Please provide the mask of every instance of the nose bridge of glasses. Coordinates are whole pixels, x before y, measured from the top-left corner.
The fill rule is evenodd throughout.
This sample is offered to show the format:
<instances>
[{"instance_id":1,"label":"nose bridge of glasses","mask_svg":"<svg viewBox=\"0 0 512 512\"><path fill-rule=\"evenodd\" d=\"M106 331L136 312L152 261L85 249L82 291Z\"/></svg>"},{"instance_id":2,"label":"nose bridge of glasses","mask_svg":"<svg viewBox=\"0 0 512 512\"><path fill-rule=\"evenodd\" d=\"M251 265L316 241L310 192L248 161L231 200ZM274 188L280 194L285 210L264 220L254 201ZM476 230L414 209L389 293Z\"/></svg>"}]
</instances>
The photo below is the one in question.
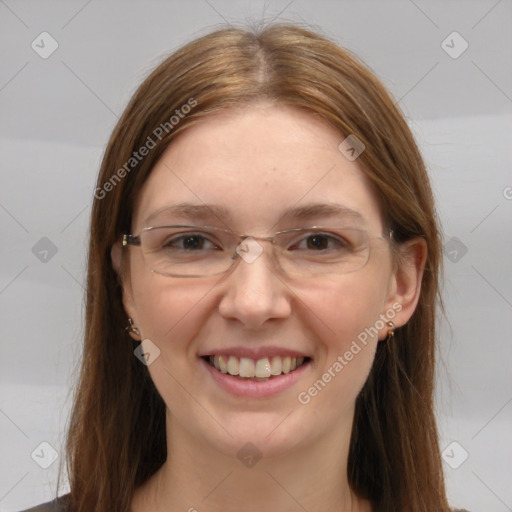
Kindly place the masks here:
<instances>
[{"instance_id":1,"label":"nose bridge of glasses","mask_svg":"<svg viewBox=\"0 0 512 512\"><path fill-rule=\"evenodd\" d=\"M267 241L271 243L275 243L275 235L271 236L257 236L249 234L243 234L241 235L237 235L240 241L242 242L245 240L249 239L253 239L257 241Z\"/></svg>"},{"instance_id":2,"label":"nose bridge of glasses","mask_svg":"<svg viewBox=\"0 0 512 512\"><path fill-rule=\"evenodd\" d=\"M239 235L238 238L233 257L235 259L242 259L245 263L252 264L265 252L265 246L260 242L270 242L270 248L275 243L274 236L269 236ZM271 256L273 252L271 248L270 252Z\"/></svg>"},{"instance_id":3,"label":"nose bridge of glasses","mask_svg":"<svg viewBox=\"0 0 512 512\"><path fill-rule=\"evenodd\" d=\"M245 234L243 235L238 235L238 239L236 243L236 250L237 254L240 249L243 253L248 248L260 253L264 252L264 246L259 242L269 242L271 246L275 244L275 236L258 236Z\"/></svg>"}]
</instances>

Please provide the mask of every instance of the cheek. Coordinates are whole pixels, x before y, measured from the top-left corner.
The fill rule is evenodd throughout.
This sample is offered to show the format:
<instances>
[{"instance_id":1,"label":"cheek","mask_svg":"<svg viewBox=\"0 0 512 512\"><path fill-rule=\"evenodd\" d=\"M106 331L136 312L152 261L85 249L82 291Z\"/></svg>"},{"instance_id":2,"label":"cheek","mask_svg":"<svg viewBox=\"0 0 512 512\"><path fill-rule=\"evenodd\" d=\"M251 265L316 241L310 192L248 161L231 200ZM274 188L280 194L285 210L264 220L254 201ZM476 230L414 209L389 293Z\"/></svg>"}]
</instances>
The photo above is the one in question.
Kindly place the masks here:
<instances>
[{"instance_id":1,"label":"cheek","mask_svg":"<svg viewBox=\"0 0 512 512\"><path fill-rule=\"evenodd\" d=\"M201 411L191 411L195 402L190 400L190 394L183 391L194 389L194 374L190 370L196 362L196 346L193 342L207 320L206 304L208 300L203 283L198 285L190 281L183 283L172 282L165 277L156 275L145 280L138 290L137 307L142 337L151 340L159 349L158 357L148 367L152 381L169 409L184 421L191 413L201 417Z\"/></svg>"},{"instance_id":2,"label":"cheek","mask_svg":"<svg viewBox=\"0 0 512 512\"><path fill-rule=\"evenodd\" d=\"M315 373L316 380L311 391L323 397L316 402L316 406L326 407L335 411L342 411L351 406L367 378L372 366L378 341L378 330L382 327L380 317L386 296L386 275L368 269L365 273L352 274L325 285L314 294L309 291L308 304L311 308L308 316L310 329L318 342Z\"/></svg>"},{"instance_id":3,"label":"cheek","mask_svg":"<svg viewBox=\"0 0 512 512\"><path fill-rule=\"evenodd\" d=\"M154 341L160 348L163 356L167 358L167 353L172 351L174 356L183 356L183 350L179 351L174 349L183 348L194 336L204 322L202 310L203 304L207 302L207 290L204 284L189 280L182 282L164 277L157 274L150 273L133 286L136 299L136 307L142 335Z\"/></svg>"},{"instance_id":4,"label":"cheek","mask_svg":"<svg viewBox=\"0 0 512 512\"><path fill-rule=\"evenodd\" d=\"M297 294L301 299L305 307L310 309L310 318L317 317L315 324L322 325L320 338L327 349L340 351L351 345L352 340L357 338L359 334L367 332L370 327L375 326L386 300L387 294L387 275L381 272L376 272L372 269L367 269L367 271L350 274L331 281L325 281L316 290L297 289ZM358 338L363 339L364 335Z\"/></svg>"}]
</instances>

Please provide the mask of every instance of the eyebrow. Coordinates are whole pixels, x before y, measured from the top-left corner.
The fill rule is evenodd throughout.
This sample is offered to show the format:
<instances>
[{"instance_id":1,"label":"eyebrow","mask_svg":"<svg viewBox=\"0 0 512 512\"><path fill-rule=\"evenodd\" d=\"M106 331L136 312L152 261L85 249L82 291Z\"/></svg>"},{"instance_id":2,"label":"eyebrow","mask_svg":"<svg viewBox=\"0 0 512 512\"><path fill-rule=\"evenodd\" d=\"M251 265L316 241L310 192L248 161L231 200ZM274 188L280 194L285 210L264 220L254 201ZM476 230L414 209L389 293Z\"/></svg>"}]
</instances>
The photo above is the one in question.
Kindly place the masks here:
<instances>
[{"instance_id":1,"label":"eyebrow","mask_svg":"<svg viewBox=\"0 0 512 512\"><path fill-rule=\"evenodd\" d=\"M288 218L300 220L308 220L315 217L328 216L347 217L360 222L364 222L364 218L361 213L338 203L314 203L295 208L290 209L285 212L282 218L284 219Z\"/></svg>"},{"instance_id":2,"label":"eyebrow","mask_svg":"<svg viewBox=\"0 0 512 512\"><path fill-rule=\"evenodd\" d=\"M158 216L165 214L172 216L184 217L195 220L207 220L216 218L222 221L227 221L233 219L229 211L223 207L211 204L178 203L178 204L165 206L155 211L146 218L144 222L146 224Z\"/></svg>"},{"instance_id":3,"label":"eyebrow","mask_svg":"<svg viewBox=\"0 0 512 512\"><path fill-rule=\"evenodd\" d=\"M192 220L205 221L216 219L225 222L232 221L233 217L229 210L221 206L210 204L179 203L177 204L165 206L157 210L148 216L145 221L145 225L157 217L163 215L173 217L185 217ZM317 217L347 217L357 222L364 223L364 218L361 213L338 203L313 203L304 206L287 209L280 218L280 222L284 220L310 220Z\"/></svg>"}]
</instances>

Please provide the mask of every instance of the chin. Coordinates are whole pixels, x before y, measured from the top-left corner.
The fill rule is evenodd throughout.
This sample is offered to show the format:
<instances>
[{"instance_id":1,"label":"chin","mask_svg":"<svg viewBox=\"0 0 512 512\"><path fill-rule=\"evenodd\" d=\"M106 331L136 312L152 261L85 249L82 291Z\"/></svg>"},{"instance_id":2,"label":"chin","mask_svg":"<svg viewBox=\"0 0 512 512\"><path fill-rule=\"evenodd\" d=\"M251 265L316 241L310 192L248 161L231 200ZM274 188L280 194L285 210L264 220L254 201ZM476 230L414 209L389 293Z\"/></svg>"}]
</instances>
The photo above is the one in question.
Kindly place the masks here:
<instances>
[{"instance_id":1,"label":"chin","mask_svg":"<svg viewBox=\"0 0 512 512\"><path fill-rule=\"evenodd\" d=\"M268 458L278 457L287 454L303 442L305 438L305 423L300 421L299 412L291 409L285 413L257 412L245 412L234 415L231 420L223 423L224 428L233 436L231 437L222 429L218 430L219 434L212 440L210 436L211 432L206 433L209 442L217 449L221 451L227 456L239 458L245 455Z\"/></svg>"}]
</instances>

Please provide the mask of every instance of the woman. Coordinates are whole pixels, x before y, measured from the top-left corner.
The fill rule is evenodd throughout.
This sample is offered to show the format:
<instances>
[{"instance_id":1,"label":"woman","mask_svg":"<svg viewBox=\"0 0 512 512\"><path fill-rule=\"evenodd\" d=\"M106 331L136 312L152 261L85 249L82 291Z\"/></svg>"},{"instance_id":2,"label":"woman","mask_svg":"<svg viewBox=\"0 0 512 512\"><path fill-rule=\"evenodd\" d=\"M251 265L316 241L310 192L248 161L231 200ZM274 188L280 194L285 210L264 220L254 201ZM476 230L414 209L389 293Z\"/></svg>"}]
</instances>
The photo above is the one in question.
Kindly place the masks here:
<instances>
[{"instance_id":1,"label":"woman","mask_svg":"<svg viewBox=\"0 0 512 512\"><path fill-rule=\"evenodd\" d=\"M319 35L291 25L274 26L255 33L227 27L192 42L166 59L139 87L111 136L100 171L92 213L88 271L86 329L83 363L68 436L69 494L36 510L123 512L258 510L448 512L433 404L436 303L441 260L440 239L430 186L422 159L404 119L379 80L352 55Z\"/></svg>"}]
</instances>

